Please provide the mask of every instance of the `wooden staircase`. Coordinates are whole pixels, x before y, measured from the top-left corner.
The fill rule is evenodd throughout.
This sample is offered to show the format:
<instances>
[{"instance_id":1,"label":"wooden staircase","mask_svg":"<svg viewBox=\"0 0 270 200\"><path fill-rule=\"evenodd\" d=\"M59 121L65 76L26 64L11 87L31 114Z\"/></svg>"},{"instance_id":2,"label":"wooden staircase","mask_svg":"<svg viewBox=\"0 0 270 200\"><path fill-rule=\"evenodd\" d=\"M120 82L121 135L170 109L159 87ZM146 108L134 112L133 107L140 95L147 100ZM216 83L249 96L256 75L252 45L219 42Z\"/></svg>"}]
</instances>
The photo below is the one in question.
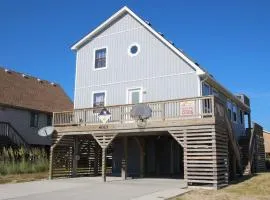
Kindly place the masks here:
<instances>
[{"instance_id":1,"label":"wooden staircase","mask_svg":"<svg viewBox=\"0 0 270 200\"><path fill-rule=\"evenodd\" d=\"M261 126L255 123L253 123L253 128L251 129L246 129L246 135L239 138L239 143L241 147L242 161L244 173L242 174L246 175L250 175L255 172L265 171L265 162L264 147L262 134L262 130L263 130Z\"/></svg>"},{"instance_id":2,"label":"wooden staircase","mask_svg":"<svg viewBox=\"0 0 270 200\"><path fill-rule=\"evenodd\" d=\"M0 147L20 147L22 146L26 148L29 148L29 146L28 144L16 129L8 122L0 122Z\"/></svg>"},{"instance_id":3,"label":"wooden staircase","mask_svg":"<svg viewBox=\"0 0 270 200\"><path fill-rule=\"evenodd\" d=\"M233 154L235 157L236 162L238 169L238 170L241 176L243 173L243 169L242 162L241 149L239 145L236 137L233 131L232 125L231 122L226 114L225 115L225 121L227 126L229 139L229 143L232 148Z\"/></svg>"},{"instance_id":4,"label":"wooden staircase","mask_svg":"<svg viewBox=\"0 0 270 200\"><path fill-rule=\"evenodd\" d=\"M251 171L249 164L248 166L249 162L249 138L246 136L241 136L239 139L239 144L241 148L242 163L243 167L243 174L245 175L249 174L250 169Z\"/></svg>"}]
</instances>

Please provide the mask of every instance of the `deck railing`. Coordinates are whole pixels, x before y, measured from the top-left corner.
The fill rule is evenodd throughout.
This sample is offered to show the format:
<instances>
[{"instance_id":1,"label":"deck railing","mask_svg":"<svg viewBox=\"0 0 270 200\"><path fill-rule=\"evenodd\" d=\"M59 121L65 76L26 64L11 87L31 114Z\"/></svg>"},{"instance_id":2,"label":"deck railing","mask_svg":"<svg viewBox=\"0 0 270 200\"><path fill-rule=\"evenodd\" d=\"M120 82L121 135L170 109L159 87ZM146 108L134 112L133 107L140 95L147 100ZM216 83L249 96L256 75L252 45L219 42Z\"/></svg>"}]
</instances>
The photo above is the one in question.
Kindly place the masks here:
<instances>
[{"instance_id":1,"label":"deck railing","mask_svg":"<svg viewBox=\"0 0 270 200\"><path fill-rule=\"evenodd\" d=\"M212 96L203 96L205 97L200 97L180 99L164 101L150 102L145 103L152 109L152 117L148 120L155 121L162 121L174 119L184 120L188 119L205 118L213 117L217 111L215 111L215 101L216 97ZM87 108L85 109L77 109L73 111L57 112L53 113L53 126L77 125L102 124L98 117L98 115L101 109L99 108ZM123 105L106 106L106 109L112 114L108 122L109 123L127 123L135 120L130 117L130 112L134 104L126 104Z\"/></svg>"}]
</instances>

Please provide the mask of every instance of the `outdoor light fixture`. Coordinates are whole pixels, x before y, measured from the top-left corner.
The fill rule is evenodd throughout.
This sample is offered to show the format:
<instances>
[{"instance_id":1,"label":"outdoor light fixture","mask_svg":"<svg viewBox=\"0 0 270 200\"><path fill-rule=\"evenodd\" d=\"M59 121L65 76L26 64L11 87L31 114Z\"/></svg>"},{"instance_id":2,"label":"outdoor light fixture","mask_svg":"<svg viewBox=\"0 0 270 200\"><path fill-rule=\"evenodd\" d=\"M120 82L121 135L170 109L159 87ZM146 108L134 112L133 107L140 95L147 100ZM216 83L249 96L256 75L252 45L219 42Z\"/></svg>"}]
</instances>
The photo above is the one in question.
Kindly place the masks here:
<instances>
[{"instance_id":1,"label":"outdoor light fixture","mask_svg":"<svg viewBox=\"0 0 270 200\"><path fill-rule=\"evenodd\" d=\"M103 108L100 112L98 116L99 120L104 124L107 123L107 122L110 118L111 117L111 113L105 108Z\"/></svg>"}]
</instances>

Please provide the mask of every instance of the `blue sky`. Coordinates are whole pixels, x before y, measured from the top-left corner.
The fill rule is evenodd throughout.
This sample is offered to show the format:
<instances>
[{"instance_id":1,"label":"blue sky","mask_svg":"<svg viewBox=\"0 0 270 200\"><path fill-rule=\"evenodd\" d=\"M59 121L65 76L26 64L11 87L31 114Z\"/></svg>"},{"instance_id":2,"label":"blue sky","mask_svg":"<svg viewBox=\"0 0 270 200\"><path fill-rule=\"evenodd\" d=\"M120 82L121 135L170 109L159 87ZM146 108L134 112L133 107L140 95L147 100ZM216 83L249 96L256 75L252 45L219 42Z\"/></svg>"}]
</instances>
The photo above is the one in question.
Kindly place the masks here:
<instances>
[{"instance_id":1,"label":"blue sky","mask_svg":"<svg viewBox=\"0 0 270 200\"><path fill-rule=\"evenodd\" d=\"M164 33L165 37L172 41L211 73L225 86L235 93L244 93L250 96L252 105L252 119L262 124L266 129L270 130L270 84L269 77L270 69L269 65L270 53L270 1L266 0L229 0L225 1L203 0L186 0L164 1L153 0L105 1L57 0L15 0L0 0L0 65L21 72L56 82L61 84L69 96L73 99L75 60L75 55L70 49L71 45L93 29L119 9L125 5L146 20L150 21L156 30Z\"/></svg>"}]
</instances>

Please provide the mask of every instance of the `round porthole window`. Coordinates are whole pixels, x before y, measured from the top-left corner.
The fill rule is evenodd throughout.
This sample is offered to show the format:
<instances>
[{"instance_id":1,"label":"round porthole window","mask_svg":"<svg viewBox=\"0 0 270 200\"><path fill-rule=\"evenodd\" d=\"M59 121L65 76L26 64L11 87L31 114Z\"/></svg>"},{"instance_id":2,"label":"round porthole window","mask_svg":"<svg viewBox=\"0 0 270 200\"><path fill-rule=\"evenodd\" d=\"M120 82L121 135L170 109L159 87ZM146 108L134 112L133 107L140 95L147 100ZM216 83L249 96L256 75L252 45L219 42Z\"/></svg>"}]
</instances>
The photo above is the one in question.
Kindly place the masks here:
<instances>
[{"instance_id":1,"label":"round porthole window","mask_svg":"<svg viewBox=\"0 0 270 200\"><path fill-rule=\"evenodd\" d=\"M132 46L130 50L131 54L136 54L138 50L138 47L134 45L135 46Z\"/></svg>"},{"instance_id":2,"label":"round porthole window","mask_svg":"<svg viewBox=\"0 0 270 200\"><path fill-rule=\"evenodd\" d=\"M140 49L139 45L137 44L133 44L129 46L128 50L128 54L131 56L135 56L139 53Z\"/></svg>"}]
</instances>

